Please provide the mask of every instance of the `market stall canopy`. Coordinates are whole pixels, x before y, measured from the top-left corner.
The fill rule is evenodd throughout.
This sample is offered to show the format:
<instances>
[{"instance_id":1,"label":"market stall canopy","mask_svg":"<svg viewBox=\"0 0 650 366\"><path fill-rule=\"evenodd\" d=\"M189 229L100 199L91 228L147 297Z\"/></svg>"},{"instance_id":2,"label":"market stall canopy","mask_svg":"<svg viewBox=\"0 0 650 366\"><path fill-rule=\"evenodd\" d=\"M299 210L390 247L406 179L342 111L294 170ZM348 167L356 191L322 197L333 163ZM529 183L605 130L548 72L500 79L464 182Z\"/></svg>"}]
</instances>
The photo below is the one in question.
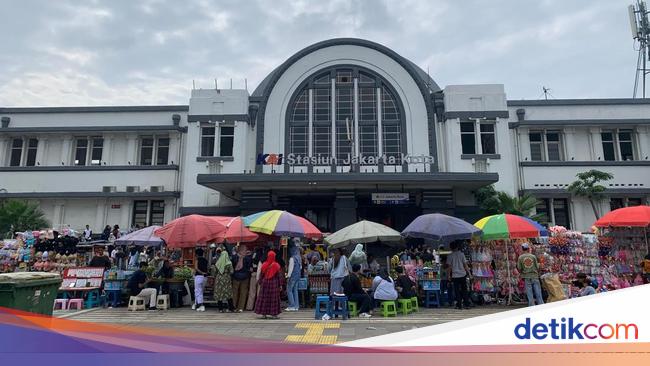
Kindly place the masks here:
<instances>
[{"instance_id":1,"label":"market stall canopy","mask_svg":"<svg viewBox=\"0 0 650 366\"><path fill-rule=\"evenodd\" d=\"M278 210L271 210L257 213L247 216L243 218L244 223L251 231L258 232L270 235L319 239L323 237L321 231L308 220L302 217L290 213L286 211Z\"/></svg>"},{"instance_id":2,"label":"market stall canopy","mask_svg":"<svg viewBox=\"0 0 650 366\"><path fill-rule=\"evenodd\" d=\"M518 238L534 238L542 236L548 236L548 231L540 224L526 217L510 214L499 214L485 217L476 222L474 225L482 230L482 239L487 240L511 239Z\"/></svg>"},{"instance_id":3,"label":"market stall canopy","mask_svg":"<svg viewBox=\"0 0 650 366\"><path fill-rule=\"evenodd\" d=\"M220 216L215 216L211 218L226 226L226 231L224 231L216 242L217 243L222 243L226 242L228 243L251 242L258 240L259 235L249 230L245 225L241 216L236 217Z\"/></svg>"},{"instance_id":4,"label":"market stall canopy","mask_svg":"<svg viewBox=\"0 0 650 366\"><path fill-rule=\"evenodd\" d=\"M335 249L358 243L384 242L389 243L400 243L402 238L399 232L387 226L377 223L365 220L364 220L343 228L328 236L324 240L330 245L329 248Z\"/></svg>"},{"instance_id":5,"label":"market stall canopy","mask_svg":"<svg viewBox=\"0 0 650 366\"><path fill-rule=\"evenodd\" d=\"M206 216L198 215L189 215L174 220L154 231L154 234L163 239L169 248L190 248L198 245L202 245L219 240L220 235L226 230L226 226L218 221Z\"/></svg>"},{"instance_id":6,"label":"market stall canopy","mask_svg":"<svg viewBox=\"0 0 650 366\"><path fill-rule=\"evenodd\" d=\"M114 243L116 245L126 245L149 246L159 246L163 244L163 239L155 235L154 232L160 228L160 226L154 225L132 232L121 237L115 240Z\"/></svg>"},{"instance_id":7,"label":"market stall canopy","mask_svg":"<svg viewBox=\"0 0 650 366\"><path fill-rule=\"evenodd\" d=\"M421 215L414 220L402 231L402 236L414 238L430 239L442 243L448 243L455 240L460 240L471 239L473 236L481 233L481 229L461 219L438 213Z\"/></svg>"},{"instance_id":8,"label":"market stall canopy","mask_svg":"<svg viewBox=\"0 0 650 366\"><path fill-rule=\"evenodd\" d=\"M650 206L644 205L640 206L636 206L617 209L606 214L595 222L593 226L602 227L646 227L650 226Z\"/></svg>"}]
</instances>

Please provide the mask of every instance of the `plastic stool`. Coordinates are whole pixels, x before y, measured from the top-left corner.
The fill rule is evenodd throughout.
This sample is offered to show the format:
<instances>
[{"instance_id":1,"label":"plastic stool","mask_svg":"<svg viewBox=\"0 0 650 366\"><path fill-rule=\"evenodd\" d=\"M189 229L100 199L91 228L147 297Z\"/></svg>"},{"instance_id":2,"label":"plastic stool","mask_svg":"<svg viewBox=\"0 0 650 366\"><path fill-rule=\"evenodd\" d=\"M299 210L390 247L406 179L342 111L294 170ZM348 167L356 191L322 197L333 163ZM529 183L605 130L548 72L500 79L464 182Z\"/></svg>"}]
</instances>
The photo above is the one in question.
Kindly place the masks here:
<instances>
[{"instance_id":1,"label":"plastic stool","mask_svg":"<svg viewBox=\"0 0 650 366\"><path fill-rule=\"evenodd\" d=\"M381 305L382 316L386 317L393 316L397 316L397 309L395 301L383 301L382 300Z\"/></svg>"},{"instance_id":2,"label":"plastic stool","mask_svg":"<svg viewBox=\"0 0 650 366\"><path fill-rule=\"evenodd\" d=\"M424 304L425 307L434 307L432 306L439 307L440 305L440 298L439 291L435 290L427 290L426 293Z\"/></svg>"},{"instance_id":3,"label":"plastic stool","mask_svg":"<svg viewBox=\"0 0 650 366\"><path fill-rule=\"evenodd\" d=\"M315 310L315 317L316 321L321 319L323 315L328 314L329 314L330 310L330 297L326 295L320 295L316 297ZM325 309L323 310L321 305L325 305Z\"/></svg>"},{"instance_id":4,"label":"plastic stool","mask_svg":"<svg viewBox=\"0 0 650 366\"><path fill-rule=\"evenodd\" d=\"M162 310L166 310L170 308L170 300L169 295L158 295L157 297L156 308Z\"/></svg>"},{"instance_id":5,"label":"plastic stool","mask_svg":"<svg viewBox=\"0 0 650 366\"><path fill-rule=\"evenodd\" d=\"M419 311L419 303L418 298L419 297L415 296L411 298L411 307L413 312L415 312Z\"/></svg>"},{"instance_id":6,"label":"plastic stool","mask_svg":"<svg viewBox=\"0 0 650 366\"><path fill-rule=\"evenodd\" d=\"M402 312L404 314L402 315L407 315L412 312L412 303L410 298L408 299L399 299L397 300L398 310Z\"/></svg>"},{"instance_id":7,"label":"plastic stool","mask_svg":"<svg viewBox=\"0 0 650 366\"><path fill-rule=\"evenodd\" d=\"M340 315L343 319L349 319L348 300L346 296L332 296L331 299L329 316L336 317Z\"/></svg>"},{"instance_id":8,"label":"plastic stool","mask_svg":"<svg viewBox=\"0 0 650 366\"><path fill-rule=\"evenodd\" d=\"M350 317L354 317L358 316L358 310L357 303L353 301L348 301L348 309L349 315Z\"/></svg>"},{"instance_id":9,"label":"plastic stool","mask_svg":"<svg viewBox=\"0 0 650 366\"><path fill-rule=\"evenodd\" d=\"M131 311L146 310L145 299L144 297L130 296L129 301L128 307L128 311Z\"/></svg>"},{"instance_id":10,"label":"plastic stool","mask_svg":"<svg viewBox=\"0 0 650 366\"><path fill-rule=\"evenodd\" d=\"M82 299L70 299L69 298L67 310L72 310L73 305L75 305L75 308L78 310L82 310L84 305L83 306L84 300Z\"/></svg>"},{"instance_id":11,"label":"plastic stool","mask_svg":"<svg viewBox=\"0 0 650 366\"><path fill-rule=\"evenodd\" d=\"M60 305L59 309L62 310L67 310L68 303L68 299L55 299L54 306L54 310L57 310L57 305Z\"/></svg>"},{"instance_id":12,"label":"plastic stool","mask_svg":"<svg viewBox=\"0 0 650 366\"><path fill-rule=\"evenodd\" d=\"M85 301L85 307L89 309L100 305L101 303L101 298L100 294L98 290L94 290L89 292L88 291L87 297Z\"/></svg>"}]
</instances>

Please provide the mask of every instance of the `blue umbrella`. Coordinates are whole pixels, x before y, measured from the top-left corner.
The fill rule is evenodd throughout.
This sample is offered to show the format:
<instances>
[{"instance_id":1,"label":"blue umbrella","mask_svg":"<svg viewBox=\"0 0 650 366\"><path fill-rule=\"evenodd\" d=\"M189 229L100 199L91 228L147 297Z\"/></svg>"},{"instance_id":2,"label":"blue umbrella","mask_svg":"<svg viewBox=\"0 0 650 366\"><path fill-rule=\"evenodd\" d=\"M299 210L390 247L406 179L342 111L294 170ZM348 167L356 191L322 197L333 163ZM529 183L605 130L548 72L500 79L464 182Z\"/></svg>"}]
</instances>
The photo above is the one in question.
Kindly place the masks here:
<instances>
[{"instance_id":1,"label":"blue umbrella","mask_svg":"<svg viewBox=\"0 0 650 366\"><path fill-rule=\"evenodd\" d=\"M471 239L473 236L481 233L481 229L461 219L438 213L428 214L419 216L402 231L402 236L407 237L429 239L445 243L457 240Z\"/></svg>"}]
</instances>

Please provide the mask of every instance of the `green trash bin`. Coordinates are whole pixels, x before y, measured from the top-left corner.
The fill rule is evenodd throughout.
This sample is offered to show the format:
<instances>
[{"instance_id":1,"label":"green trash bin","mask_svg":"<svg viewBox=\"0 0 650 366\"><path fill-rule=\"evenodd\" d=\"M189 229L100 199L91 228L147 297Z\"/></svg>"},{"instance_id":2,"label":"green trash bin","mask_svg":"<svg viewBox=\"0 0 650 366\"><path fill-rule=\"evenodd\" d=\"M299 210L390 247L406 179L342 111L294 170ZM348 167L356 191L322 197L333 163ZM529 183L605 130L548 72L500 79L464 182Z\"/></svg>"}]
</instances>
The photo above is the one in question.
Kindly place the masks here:
<instances>
[{"instance_id":1,"label":"green trash bin","mask_svg":"<svg viewBox=\"0 0 650 366\"><path fill-rule=\"evenodd\" d=\"M0 307L12 308L29 312L47 315L52 315L54 302L57 296L58 290L62 282L60 275L52 273L36 272L20 272L18 273L12 273L0 274Z\"/></svg>"}]
</instances>

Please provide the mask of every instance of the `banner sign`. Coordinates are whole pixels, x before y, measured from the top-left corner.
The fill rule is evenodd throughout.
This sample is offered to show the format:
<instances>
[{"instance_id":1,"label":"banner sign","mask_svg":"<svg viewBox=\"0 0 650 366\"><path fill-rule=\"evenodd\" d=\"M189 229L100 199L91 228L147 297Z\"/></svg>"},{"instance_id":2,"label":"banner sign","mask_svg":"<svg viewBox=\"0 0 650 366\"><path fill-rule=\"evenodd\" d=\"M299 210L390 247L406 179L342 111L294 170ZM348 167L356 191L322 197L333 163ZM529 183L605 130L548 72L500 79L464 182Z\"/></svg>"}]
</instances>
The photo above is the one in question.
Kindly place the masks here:
<instances>
[{"instance_id":1,"label":"banner sign","mask_svg":"<svg viewBox=\"0 0 650 366\"><path fill-rule=\"evenodd\" d=\"M379 205L382 204L405 204L409 202L410 198L409 193L372 193L371 196L372 202Z\"/></svg>"}]
</instances>

